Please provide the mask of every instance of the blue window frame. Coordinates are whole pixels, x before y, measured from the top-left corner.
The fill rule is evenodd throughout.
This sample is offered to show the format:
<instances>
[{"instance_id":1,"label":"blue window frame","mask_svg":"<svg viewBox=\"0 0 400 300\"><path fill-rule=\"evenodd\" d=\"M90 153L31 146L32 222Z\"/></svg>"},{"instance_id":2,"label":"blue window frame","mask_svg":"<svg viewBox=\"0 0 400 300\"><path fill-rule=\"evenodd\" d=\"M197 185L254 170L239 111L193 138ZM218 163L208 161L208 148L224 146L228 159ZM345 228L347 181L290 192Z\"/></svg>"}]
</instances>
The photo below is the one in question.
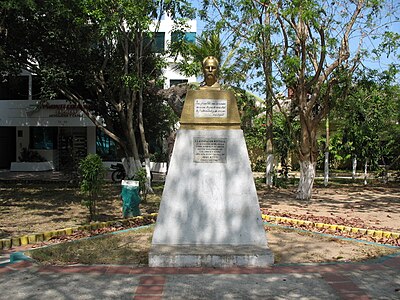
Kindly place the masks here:
<instances>
[{"instance_id":1,"label":"blue window frame","mask_svg":"<svg viewBox=\"0 0 400 300\"><path fill-rule=\"evenodd\" d=\"M114 161L118 160L117 151L117 146L114 140L113 140L102 131L98 129L97 128L96 135L96 153L103 159L101 160L110 161Z\"/></svg>"},{"instance_id":2,"label":"blue window frame","mask_svg":"<svg viewBox=\"0 0 400 300\"><path fill-rule=\"evenodd\" d=\"M165 50L165 32L158 32L156 33L155 34L154 41L152 44L152 51L158 53L164 52Z\"/></svg>"},{"instance_id":3,"label":"blue window frame","mask_svg":"<svg viewBox=\"0 0 400 300\"><path fill-rule=\"evenodd\" d=\"M48 150L57 149L57 144L58 128L56 127L30 127L30 147L31 149L42 150Z\"/></svg>"},{"instance_id":4,"label":"blue window frame","mask_svg":"<svg viewBox=\"0 0 400 300\"><path fill-rule=\"evenodd\" d=\"M191 43L195 43L196 39L196 33L194 32L187 32L177 31L171 33L171 41L172 43L181 41L182 39L186 42Z\"/></svg>"}]
</instances>

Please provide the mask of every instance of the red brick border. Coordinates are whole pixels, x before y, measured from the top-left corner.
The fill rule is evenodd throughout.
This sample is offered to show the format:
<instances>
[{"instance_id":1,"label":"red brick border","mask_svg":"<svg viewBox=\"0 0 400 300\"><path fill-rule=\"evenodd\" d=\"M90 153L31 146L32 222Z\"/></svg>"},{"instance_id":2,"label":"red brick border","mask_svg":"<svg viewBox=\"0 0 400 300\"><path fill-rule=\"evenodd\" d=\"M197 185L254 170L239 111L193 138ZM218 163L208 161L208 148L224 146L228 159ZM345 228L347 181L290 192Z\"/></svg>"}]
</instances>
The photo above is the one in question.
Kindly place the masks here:
<instances>
[{"instance_id":1,"label":"red brick border","mask_svg":"<svg viewBox=\"0 0 400 300\"><path fill-rule=\"evenodd\" d=\"M400 256L396 257L390 258L383 262L383 265L389 268L396 269L396 270L400 270Z\"/></svg>"},{"instance_id":2,"label":"red brick border","mask_svg":"<svg viewBox=\"0 0 400 300\"><path fill-rule=\"evenodd\" d=\"M166 282L166 277L164 276L153 276L149 275L151 276L142 276L140 279L139 284L136 289L135 292L133 300L161 300L163 296L163 294L164 286Z\"/></svg>"},{"instance_id":3,"label":"red brick border","mask_svg":"<svg viewBox=\"0 0 400 300\"><path fill-rule=\"evenodd\" d=\"M311 273L316 274L320 274L322 279L330 286L341 299L370 299L367 293L354 283L346 274L348 271L372 271L377 270L382 271L391 269L400 270L400 257L392 257L376 263L352 263L336 264L271 266L263 268L259 267L212 268L158 268L108 265L102 266L39 266L27 261L23 261L0 267L0 275L5 277L7 273L14 272L27 268L34 267L37 272L64 273L90 273L139 275L140 277L138 285L133 293L135 300L147 299L148 300L162 300L164 289L168 275L183 274L212 274L216 275L221 274L292 274L296 273L301 274Z\"/></svg>"},{"instance_id":4,"label":"red brick border","mask_svg":"<svg viewBox=\"0 0 400 300\"><path fill-rule=\"evenodd\" d=\"M243 267L221 268L198 268L192 267L184 268L162 267L156 267L152 268L148 267L121 266L115 265L83 266L85 265L69 266L38 266L27 261L22 261L0 267L0 273L5 273L9 270L17 270L35 266L38 272L69 273L96 273L119 274L144 275L190 274L277 274L300 273L330 273L351 271L356 270L365 271L395 269L400 269L400 257L391 258L379 263L363 263L304 265L293 265L262 267Z\"/></svg>"},{"instance_id":5,"label":"red brick border","mask_svg":"<svg viewBox=\"0 0 400 300\"><path fill-rule=\"evenodd\" d=\"M361 289L348 277L339 273L321 273L322 277L335 291L342 299L355 299L368 300L371 298Z\"/></svg>"}]
</instances>

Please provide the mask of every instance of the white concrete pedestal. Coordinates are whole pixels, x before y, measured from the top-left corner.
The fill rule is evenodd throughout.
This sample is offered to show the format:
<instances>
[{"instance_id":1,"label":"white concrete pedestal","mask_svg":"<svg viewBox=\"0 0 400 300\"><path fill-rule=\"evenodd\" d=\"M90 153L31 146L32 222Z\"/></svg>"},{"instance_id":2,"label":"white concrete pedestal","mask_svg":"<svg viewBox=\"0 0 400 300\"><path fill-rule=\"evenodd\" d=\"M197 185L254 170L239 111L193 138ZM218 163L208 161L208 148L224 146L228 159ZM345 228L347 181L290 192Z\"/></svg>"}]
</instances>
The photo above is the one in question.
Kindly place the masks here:
<instances>
[{"instance_id":1,"label":"white concrete pedestal","mask_svg":"<svg viewBox=\"0 0 400 300\"><path fill-rule=\"evenodd\" d=\"M149 266L176 267L263 267L273 264L273 254L267 246L241 245L186 245L153 245L150 252L149 261Z\"/></svg>"},{"instance_id":2,"label":"white concrete pedestal","mask_svg":"<svg viewBox=\"0 0 400 300\"><path fill-rule=\"evenodd\" d=\"M273 256L267 245L266 235L263 225L255 186L242 130L204 130L187 129L178 131L171 161L166 180L152 242L152 247L149 254L149 265L153 267L174 266L178 267L203 266L217 267L240 266L265 266L273 264Z\"/></svg>"}]
</instances>

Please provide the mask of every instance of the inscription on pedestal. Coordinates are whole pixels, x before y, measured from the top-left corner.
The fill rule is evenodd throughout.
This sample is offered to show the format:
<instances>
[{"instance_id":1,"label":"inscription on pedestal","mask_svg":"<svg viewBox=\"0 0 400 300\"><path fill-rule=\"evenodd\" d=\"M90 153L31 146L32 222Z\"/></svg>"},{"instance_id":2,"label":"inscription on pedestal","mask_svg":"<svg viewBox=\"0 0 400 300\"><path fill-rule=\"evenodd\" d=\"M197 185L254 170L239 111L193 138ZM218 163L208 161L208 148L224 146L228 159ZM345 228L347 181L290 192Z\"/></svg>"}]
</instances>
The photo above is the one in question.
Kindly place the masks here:
<instances>
[{"instance_id":1,"label":"inscription on pedestal","mask_svg":"<svg viewBox=\"0 0 400 300\"><path fill-rule=\"evenodd\" d=\"M194 117L197 118L227 118L227 100L225 99L195 99L194 104Z\"/></svg>"},{"instance_id":2,"label":"inscription on pedestal","mask_svg":"<svg viewBox=\"0 0 400 300\"><path fill-rule=\"evenodd\" d=\"M215 138L195 137L193 140L193 144L194 162L199 163L226 163L226 159L227 147L226 149L227 142L227 138Z\"/></svg>"}]
</instances>

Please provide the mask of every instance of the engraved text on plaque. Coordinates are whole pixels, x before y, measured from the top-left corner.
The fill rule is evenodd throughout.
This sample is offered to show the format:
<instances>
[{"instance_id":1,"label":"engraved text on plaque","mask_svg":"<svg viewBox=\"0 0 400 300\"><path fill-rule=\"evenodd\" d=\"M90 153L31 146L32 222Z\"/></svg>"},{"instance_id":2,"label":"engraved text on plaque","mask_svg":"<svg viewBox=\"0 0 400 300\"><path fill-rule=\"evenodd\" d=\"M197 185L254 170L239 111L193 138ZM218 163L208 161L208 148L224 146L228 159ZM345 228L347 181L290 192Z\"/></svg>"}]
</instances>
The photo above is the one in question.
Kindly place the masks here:
<instances>
[{"instance_id":1,"label":"engraved text on plaque","mask_svg":"<svg viewBox=\"0 0 400 300\"><path fill-rule=\"evenodd\" d=\"M193 140L193 144L194 162L201 163L226 163L227 143L227 138L215 138L195 137Z\"/></svg>"},{"instance_id":2,"label":"engraved text on plaque","mask_svg":"<svg viewBox=\"0 0 400 300\"><path fill-rule=\"evenodd\" d=\"M194 104L194 114L195 118L227 118L227 100L225 99L195 99Z\"/></svg>"}]
</instances>

